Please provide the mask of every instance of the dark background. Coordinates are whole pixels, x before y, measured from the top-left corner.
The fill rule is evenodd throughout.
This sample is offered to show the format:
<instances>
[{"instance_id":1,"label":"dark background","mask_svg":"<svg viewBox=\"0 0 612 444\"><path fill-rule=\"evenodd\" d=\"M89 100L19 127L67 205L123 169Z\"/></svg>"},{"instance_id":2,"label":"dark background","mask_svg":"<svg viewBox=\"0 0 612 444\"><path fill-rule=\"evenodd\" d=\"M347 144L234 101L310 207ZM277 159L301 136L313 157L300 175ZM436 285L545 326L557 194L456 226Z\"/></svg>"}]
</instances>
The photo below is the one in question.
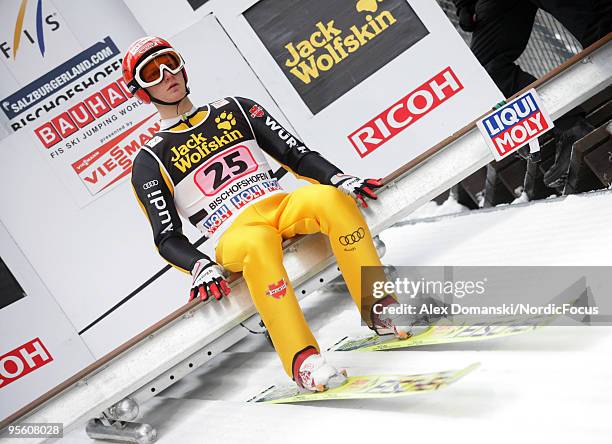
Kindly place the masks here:
<instances>
[{"instance_id":1,"label":"dark background","mask_svg":"<svg viewBox=\"0 0 612 444\"><path fill-rule=\"evenodd\" d=\"M429 32L410 6L405 0L386 0L380 3L376 13L357 12L356 8L357 0L262 0L243 13L249 23L311 111L316 114L426 36ZM344 38L352 34L348 29L355 24L359 29L366 23L366 16L370 13L374 18L384 10L390 11L398 21L329 70L320 72L320 76L307 85L290 73L284 62L290 57L285 45L291 42L295 44L310 37L311 33L317 30L314 25L320 20L324 25L334 19L334 27L343 31L340 37ZM322 48L317 50L314 57L328 52Z\"/></svg>"},{"instance_id":2,"label":"dark background","mask_svg":"<svg viewBox=\"0 0 612 444\"><path fill-rule=\"evenodd\" d=\"M188 0L188 2L194 11L196 10L208 1L209 0Z\"/></svg>"},{"instance_id":3,"label":"dark background","mask_svg":"<svg viewBox=\"0 0 612 444\"><path fill-rule=\"evenodd\" d=\"M1 258L0 259L0 309L1 309L26 296L23 290Z\"/></svg>"}]
</instances>

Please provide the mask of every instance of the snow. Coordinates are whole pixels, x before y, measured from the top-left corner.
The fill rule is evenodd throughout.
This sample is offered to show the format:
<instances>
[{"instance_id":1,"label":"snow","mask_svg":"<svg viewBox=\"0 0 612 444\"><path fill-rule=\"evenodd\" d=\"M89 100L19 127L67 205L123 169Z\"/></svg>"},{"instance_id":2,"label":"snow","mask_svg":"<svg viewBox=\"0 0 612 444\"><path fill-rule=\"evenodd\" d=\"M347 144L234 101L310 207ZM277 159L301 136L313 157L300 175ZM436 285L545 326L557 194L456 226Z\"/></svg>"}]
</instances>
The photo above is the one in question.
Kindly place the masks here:
<instances>
[{"instance_id":1,"label":"snow","mask_svg":"<svg viewBox=\"0 0 612 444\"><path fill-rule=\"evenodd\" d=\"M404 219L404 221L412 221L447 215L454 214L470 210L468 208L458 203L455 198L451 195L441 205L432 200L417 209Z\"/></svg>"},{"instance_id":2,"label":"snow","mask_svg":"<svg viewBox=\"0 0 612 444\"><path fill-rule=\"evenodd\" d=\"M573 443L577 442L610 443L612 427L609 417L612 405L612 327L550 327L522 335L479 342L432 346L388 352L354 353L326 353L327 360L353 374L384 373L413 373L462 368L474 362L481 362L481 367L453 385L438 392L393 399L334 401L314 404L274 405L246 404L246 400L272 384L287 382L278 358L262 335L252 335L142 406L143 421L156 426L161 444L217 443L408 442L498 443L537 442ZM380 235L387 246L385 263L399 265L610 265L609 247L612 243L612 192L607 191L544 201L520 203L499 208L452 214L430 206L419 214L429 218L426 222L411 221ZM348 334L368 331L359 324L359 316L348 294L324 289L302 300L304 312L323 350ZM62 442L76 444L93 443L81 428L67 435Z\"/></svg>"},{"instance_id":3,"label":"snow","mask_svg":"<svg viewBox=\"0 0 612 444\"><path fill-rule=\"evenodd\" d=\"M388 247L384 260L388 263L398 265L582 265L612 265L609 247L612 243L612 192L597 192L492 208L427 219L423 222L386 230L380 237Z\"/></svg>"}]
</instances>

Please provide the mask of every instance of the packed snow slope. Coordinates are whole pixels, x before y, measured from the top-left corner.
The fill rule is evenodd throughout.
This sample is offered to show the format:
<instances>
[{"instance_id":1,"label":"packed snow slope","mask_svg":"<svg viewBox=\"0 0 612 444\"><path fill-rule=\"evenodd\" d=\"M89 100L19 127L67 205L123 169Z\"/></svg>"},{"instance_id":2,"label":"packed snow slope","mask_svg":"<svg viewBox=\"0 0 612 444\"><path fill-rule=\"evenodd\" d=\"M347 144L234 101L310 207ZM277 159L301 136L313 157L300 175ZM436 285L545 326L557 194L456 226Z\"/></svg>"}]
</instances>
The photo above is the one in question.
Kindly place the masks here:
<instances>
[{"instance_id":1,"label":"packed snow slope","mask_svg":"<svg viewBox=\"0 0 612 444\"><path fill-rule=\"evenodd\" d=\"M158 428L160 443L325 443L329 442L490 443L574 442L609 443L612 436L610 413L612 409L612 327L548 327L531 333L488 341L428 347L389 352L353 353L327 353L327 359L352 374L395 373L416 373L460 368L477 361L482 367L455 384L438 392L393 399L334 401L288 405L255 405L244 402L271 384L288 382L274 351L262 336L252 335L145 404L143 420ZM380 235L387 247L384 263L396 265L612 265L612 192L608 191L447 215L431 204L419 212L419 221L412 218ZM323 350L345 335L366 331L347 292L337 286L309 295L301 304ZM62 439L67 443L92 443L81 427Z\"/></svg>"}]
</instances>

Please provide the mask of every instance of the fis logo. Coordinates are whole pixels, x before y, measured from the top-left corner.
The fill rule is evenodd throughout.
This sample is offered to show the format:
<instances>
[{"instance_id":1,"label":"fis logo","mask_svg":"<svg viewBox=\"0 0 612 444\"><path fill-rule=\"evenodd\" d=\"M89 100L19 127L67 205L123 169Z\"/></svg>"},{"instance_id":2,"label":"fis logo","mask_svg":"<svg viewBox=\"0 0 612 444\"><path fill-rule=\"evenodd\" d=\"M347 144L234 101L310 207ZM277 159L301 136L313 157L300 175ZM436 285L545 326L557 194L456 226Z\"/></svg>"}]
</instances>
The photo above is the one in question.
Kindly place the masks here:
<instances>
[{"instance_id":1,"label":"fis logo","mask_svg":"<svg viewBox=\"0 0 612 444\"><path fill-rule=\"evenodd\" d=\"M264 113L263 108L257 105L254 105L249 111L250 114L252 118L259 118L263 117Z\"/></svg>"},{"instance_id":2,"label":"fis logo","mask_svg":"<svg viewBox=\"0 0 612 444\"><path fill-rule=\"evenodd\" d=\"M233 196L230 200L236 209L241 209L250 202L253 201L266 194L266 191L262 189L259 185L254 185L247 189L240 191L237 195Z\"/></svg>"},{"instance_id":3,"label":"fis logo","mask_svg":"<svg viewBox=\"0 0 612 444\"><path fill-rule=\"evenodd\" d=\"M270 284L268 286L268 291L266 291L266 295L270 296L276 299L280 299L286 295L287 289L287 285L283 278L276 283Z\"/></svg>"},{"instance_id":4,"label":"fis logo","mask_svg":"<svg viewBox=\"0 0 612 444\"><path fill-rule=\"evenodd\" d=\"M44 31L45 27L49 27L50 31L55 31L60 28L60 24L55 18L55 13L43 17L42 0L37 0L36 13L36 41L30 30L24 28L24 19L27 8L28 0L22 0L20 6L17 17L13 34L12 58L15 59L19 50L22 34L26 37L31 44L37 44L41 54L44 58L46 48L45 45ZM0 49L6 58L10 58L11 49L8 42L0 42Z\"/></svg>"},{"instance_id":5,"label":"fis logo","mask_svg":"<svg viewBox=\"0 0 612 444\"><path fill-rule=\"evenodd\" d=\"M232 216L232 212L226 205L222 205L203 222L203 227L211 237L223 223Z\"/></svg>"},{"instance_id":6,"label":"fis logo","mask_svg":"<svg viewBox=\"0 0 612 444\"><path fill-rule=\"evenodd\" d=\"M492 150L497 161L501 160L522 146L538 138L554 126L552 121L543 108L539 97L534 89L526 93L480 120L477 124L486 142Z\"/></svg>"}]
</instances>

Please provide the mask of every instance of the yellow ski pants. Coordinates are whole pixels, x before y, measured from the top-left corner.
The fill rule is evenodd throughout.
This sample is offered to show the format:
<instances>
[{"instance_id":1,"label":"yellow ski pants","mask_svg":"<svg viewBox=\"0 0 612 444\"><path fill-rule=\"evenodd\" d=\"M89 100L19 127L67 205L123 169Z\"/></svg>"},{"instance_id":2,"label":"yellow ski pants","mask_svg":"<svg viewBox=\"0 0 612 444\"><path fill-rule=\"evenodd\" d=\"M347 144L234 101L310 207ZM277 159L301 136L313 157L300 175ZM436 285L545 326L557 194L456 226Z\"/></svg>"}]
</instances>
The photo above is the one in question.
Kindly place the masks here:
<instances>
[{"instance_id":1,"label":"yellow ski pants","mask_svg":"<svg viewBox=\"0 0 612 444\"><path fill-rule=\"evenodd\" d=\"M320 232L328 236L339 267L352 298L361 311L361 293L360 266L380 266L381 264L367 225L354 200L334 187L325 185L308 185L288 194L277 194L251 205L236 219L220 239L216 249L216 261L231 272L242 272L255 306L265 324L277 352L288 375L292 377L292 364L295 354L309 346L320 349L305 319L282 262L282 241L298 234L309 234Z\"/></svg>"}]
</instances>

